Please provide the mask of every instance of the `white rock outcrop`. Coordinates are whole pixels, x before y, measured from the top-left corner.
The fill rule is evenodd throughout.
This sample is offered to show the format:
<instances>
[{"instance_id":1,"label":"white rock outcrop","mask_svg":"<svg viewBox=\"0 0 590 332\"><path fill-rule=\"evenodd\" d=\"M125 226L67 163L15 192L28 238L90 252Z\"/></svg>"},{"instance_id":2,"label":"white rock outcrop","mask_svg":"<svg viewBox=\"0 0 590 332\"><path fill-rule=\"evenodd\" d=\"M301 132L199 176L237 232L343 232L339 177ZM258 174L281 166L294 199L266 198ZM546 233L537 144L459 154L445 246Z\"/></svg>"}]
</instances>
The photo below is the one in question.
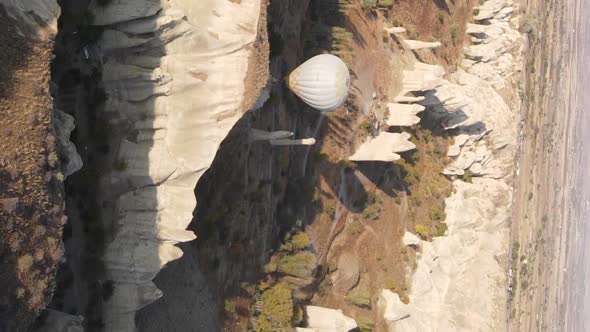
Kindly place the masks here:
<instances>
[{"instance_id":1,"label":"white rock outcrop","mask_svg":"<svg viewBox=\"0 0 590 332\"><path fill-rule=\"evenodd\" d=\"M501 257L508 252L508 225L513 188L511 182L518 139L519 107L518 95L506 100L500 92L505 86L516 92L518 83L514 75L522 68L522 39L517 30L516 20L509 18L513 4L508 0L489 0L482 5L477 20L485 20L488 24L484 26L469 25L468 32L486 41L465 49L467 60L463 61L462 68L448 76L448 81L425 94L425 99L420 103L442 118L446 127L456 132L454 144L448 149L448 156L454 159L443 173L451 175L462 175L469 169L473 175L471 184L458 179L453 180L454 193L444 202L448 231L446 236L436 237L431 242L421 241L422 252L411 280L411 291L409 304L402 303L396 294L384 290L378 304L390 331L498 331L505 327L506 273Z\"/></svg>"},{"instance_id":2,"label":"white rock outcrop","mask_svg":"<svg viewBox=\"0 0 590 332\"><path fill-rule=\"evenodd\" d=\"M408 48L412 50L431 49L437 48L443 45L439 42L427 42L415 40L403 40L403 42Z\"/></svg>"},{"instance_id":3,"label":"white rock outcrop","mask_svg":"<svg viewBox=\"0 0 590 332\"><path fill-rule=\"evenodd\" d=\"M405 28L401 27L392 27L390 28L386 28L387 33L392 34L398 34L405 33L407 30Z\"/></svg>"},{"instance_id":4,"label":"white rock outcrop","mask_svg":"<svg viewBox=\"0 0 590 332\"><path fill-rule=\"evenodd\" d=\"M389 113L386 123L389 126L411 126L420 122L420 118L416 115L421 112L425 110L425 107L421 105L415 104L388 103L387 105Z\"/></svg>"},{"instance_id":5,"label":"white rock outcrop","mask_svg":"<svg viewBox=\"0 0 590 332\"><path fill-rule=\"evenodd\" d=\"M53 126L62 157L62 169L64 176L68 176L81 169L83 164L82 160L76 149L75 145L70 140L70 134L75 129L74 118L54 107L53 118L54 121Z\"/></svg>"},{"instance_id":6,"label":"white rock outcrop","mask_svg":"<svg viewBox=\"0 0 590 332\"><path fill-rule=\"evenodd\" d=\"M118 159L126 162L126 169L113 174L108 182L114 186L128 185L128 190L116 201L117 232L113 241L107 245L104 256L108 278L115 282L113 297L104 305L104 320L106 329L114 331L133 331L135 312L163 295L151 281L167 263L182 256L182 252L175 244L195 239L195 234L185 229L191 221L196 202L194 189L198 180L210 165L222 140L250 105L245 107L245 81L249 67L249 59L256 50L252 47L257 37L258 26L262 5L260 0L225 1L208 0L190 1L131 0L127 1L113 1L104 7L92 2L93 24L103 26L105 30L99 43L106 60L103 66L103 80L108 98L105 111L116 115L117 121L127 121L132 124L135 137L123 139L118 149Z\"/></svg>"},{"instance_id":7,"label":"white rock outcrop","mask_svg":"<svg viewBox=\"0 0 590 332\"><path fill-rule=\"evenodd\" d=\"M402 89L400 96L405 95L410 92L418 92L432 90L440 86L444 83L444 69L438 65L432 65L416 61L412 70L403 70Z\"/></svg>"},{"instance_id":8,"label":"white rock outcrop","mask_svg":"<svg viewBox=\"0 0 590 332\"><path fill-rule=\"evenodd\" d=\"M421 239L417 236L414 234L409 232L405 232L404 237L403 235L402 241L403 245L408 246L416 246L420 244L421 243Z\"/></svg>"},{"instance_id":9,"label":"white rock outcrop","mask_svg":"<svg viewBox=\"0 0 590 332\"><path fill-rule=\"evenodd\" d=\"M410 135L409 133L397 133L381 132L378 136L370 138L358 148L354 154L347 159L353 161L380 161L389 162L398 160L401 158L398 153L412 150L416 148L415 144L409 141Z\"/></svg>"},{"instance_id":10,"label":"white rock outcrop","mask_svg":"<svg viewBox=\"0 0 590 332\"><path fill-rule=\"evenodd\" d=\"M305 306L308 324L307 328L312 331L317 332L348 332L358 327L354 319L344 315L341 310L332 309L315 306Z\"/></svg>"}]
</instances>

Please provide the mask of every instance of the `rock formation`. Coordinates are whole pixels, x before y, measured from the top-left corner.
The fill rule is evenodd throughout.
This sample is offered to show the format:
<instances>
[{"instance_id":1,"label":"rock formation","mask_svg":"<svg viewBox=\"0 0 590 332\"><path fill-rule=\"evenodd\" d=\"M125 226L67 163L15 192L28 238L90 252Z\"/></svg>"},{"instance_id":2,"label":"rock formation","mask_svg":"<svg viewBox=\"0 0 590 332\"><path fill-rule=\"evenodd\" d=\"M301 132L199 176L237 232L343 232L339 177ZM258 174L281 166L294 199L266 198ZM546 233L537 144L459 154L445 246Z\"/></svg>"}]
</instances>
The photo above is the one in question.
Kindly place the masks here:
<instances>
[{"instance_id":1,"label":"rock formation","mask_svg":"<svg viewBox=\"0 0 590 332\"><path fill-rule=\"evenodd\" d=\"M416 61L412 70L403 70L402 91L401 96L402 96L409 92L416 92L432 90L440 86L444 83L443 77L444 73L444 69L438 65L432 65Z\"/></svg>"},{"instance_id":2,"label":"rock formation","mask_svg":"<svg viewBox=\"0 0 590 332\"><path fill-rule=\"evenodd\" d=\"M415 235L414 234L406 231L402 239L402 243L406 246L416 246L420 244L421 242L420 238L419 238Z\"/></svg>"},{"instance_id":3,"label":"rock formation","mask_svg":"<svg viewBox=\"0 0 590 332\"><path fill-rule=\"evenodd\" d=\"M403 40L403 41L407 46L408 48L412 50L431 49L437 48L443 45L439 42L428 42L413 40Z\"/></svg>"},{"instance_id":4,"label":"rock formation","mask_svg":"<svg viewBox=\"0 0 590 332\"><path fill-rule=\"evenodd\" d=\"M389 162L397 160L401 158L397 153L411 150L417 148L413 143L409 141L410 135L409 133L397 133L381 132L378 136L370 138L358 148L354 154L347 159L353 161L380 161Z\"/></svg>"},{"instance_id":5,"label":"rock formation","mask_svg":"<svg viewBox=\"0 0 590 332\"><path fill-rule=\"evenodd\" d=\"M188 1L162 2L158 0L114 1L103 7L92 2L93 24L105 27L99 45L104 53L103 79L108 98L105 109L117 121L131 124L134 138L127 135L120 143L118 159L126 162L126 169L112 174L108 182L114 187L128 187L118 199L114 215L118 230L113 241L107 245L104 257L108 278L115 281L114 294L104 306L105 323L108 330L133 331L135 311L159 298L162 294L151 281L167 263L180 257L183 253L175 244L195 239L195 235L185 229L191 221L196 202L194 191L196 183L214 159L218 146L238 119L253 106L258 95L266 83L267 65L257 66L254 60L255 52L264 52L264 47L252 47L258 39L264 41L266 37L258 35L262 5L259 0L228 1ZM107 185L103 190L111 191Z\"/></svg>"},{"instance_id":6,"label":"rock formation","mask_svg":"<svg viewBox=\"0 0 590 332\"><path fill-rule=\"evenodd\" d=\"M392 103L388 103L387 105L389 113L386 123L389 126L411 126L420 122L420 118L415 115L425 110L425 106L414 104L412 105L408 104Z\"/></svg>"},{"instance_id":7,"label":"rock formation","mask_svg":"<svg viewBox=\"0 0 590 332\"><path fill-rule=\"evenodd\" d=\"M53 114L54 120L54 124L53 126L62 156L62 167L64 176L68 176L79 170L82 166L82 162L81 158L77 152L75 145L70 140L70 135L75 127L73 117L55 108Z\"/></svg>"},{"instance_id":8,"label":"rock formation","mask_svg":"<svg viewBox=\"0 0 590 332\"><path fill-rule=\"evenodd\" d=\"M387 33L392 34L398 34L405 33L406 31L406 29L402 27L392 27L390 28L386 28Z\"/></svg>"},{"instance_id":9,"label":"rock formation","mask_svg":"<svg viewBox=\"0 0 590 332\"><path fill-rule=\"evenodd\" d=\"M465 48L465 58L460 69L449 75L448 81L426 92L421 104L442 119L446 127L456 132L455 141L447 153L453 160L444 173L456 178L453 182L454 193L444 202L448 232L446 236L434 238L432 242L421 241L422 252L412 279L409 305L402 303L398 295L384 289L378 304L390 331L470 331L477 330L496 331L504 327L506 292L504 288L506 277L501 258L508 250L508 223L512 192L510 182L516 150L519 104L517 95L505 100L499 92L504 87L511 87L513 91L517 85L514 75L522 66L520 48L522 44L515 19L510 18L514 5L508 0L488 0L481 6L477 21L485 21L487 25L469 25L467 32L483 42ZM465 174L468 169L474 178L462 180L456 177Z\"/></svg>"},{"instance_id":10,"label":"rock formation","mask_svg":"<svg viewBox=\"0 0 590 332\"><path fill-rule=\"evenodd\" d=\"M344 315L341 310L332 309L314 306L306 306L305 308L307 317L308 329L315 332L348 332L358 327L355 320Z\"/></svg>"}]
</instances>

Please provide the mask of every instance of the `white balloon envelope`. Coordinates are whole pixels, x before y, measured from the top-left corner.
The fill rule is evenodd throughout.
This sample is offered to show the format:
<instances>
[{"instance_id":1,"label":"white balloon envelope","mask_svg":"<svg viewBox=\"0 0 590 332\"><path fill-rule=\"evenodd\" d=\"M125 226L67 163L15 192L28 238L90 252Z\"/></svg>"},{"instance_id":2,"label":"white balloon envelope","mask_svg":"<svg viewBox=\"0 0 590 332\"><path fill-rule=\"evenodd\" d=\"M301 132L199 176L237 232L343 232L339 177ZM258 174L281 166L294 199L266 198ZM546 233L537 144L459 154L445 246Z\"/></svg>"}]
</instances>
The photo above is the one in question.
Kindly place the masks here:
<instances>
[{"instance_id":1,"label":"white balloon envelope","mask_svg":"<svg viewBox=\"0 0 590 332\"><path fill-rule=\"evenodd\" d=\"M330 54L322 54L311 58L302 64L291 73L288 78L288 87L292 91L307 104L316 109L322 111L328 111L333 110L342 105L347 98L350 88L350 78L349 71L346 64L338 57Z\"/></svg>"}]
</instances>

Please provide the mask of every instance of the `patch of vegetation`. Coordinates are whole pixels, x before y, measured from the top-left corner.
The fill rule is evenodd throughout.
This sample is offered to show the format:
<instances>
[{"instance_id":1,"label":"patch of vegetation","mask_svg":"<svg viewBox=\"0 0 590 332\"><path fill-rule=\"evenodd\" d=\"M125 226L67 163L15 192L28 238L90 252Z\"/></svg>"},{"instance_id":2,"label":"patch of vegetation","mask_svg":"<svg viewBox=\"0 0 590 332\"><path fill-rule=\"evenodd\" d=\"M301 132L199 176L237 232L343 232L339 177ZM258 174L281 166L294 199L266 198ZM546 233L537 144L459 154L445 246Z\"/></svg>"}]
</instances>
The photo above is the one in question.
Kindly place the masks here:
<instances>
[{"instance_id":1,"label":"patch of vegetation","mask_svg":"<svg viewBox=\"0 0 590 332\"><path fill-rule=\"evenodd\" d=\"M384 283L384 288L386 289L393 290L395 289L396 285L395 281L391 278L387 278Z\"/></svg>"},{"instance_id":2,"label":"patch of vegetation","mask_svg":"<svg viewBox=\"0 0 590 332\"><path fill-rule=\"evenodd\" d=\"M512 245L512 252L511 256L513 260L517 260L518 258L519 253L520 245L518 241L514 241Z\"/></svg>"},{"instance_id":3,"label":"patch of vegetation","mask_svg":"<svg viewBox=\"0 0 590 332\"><path fill-rule=\"evenodd\" d=\"M366 308L371 308L372 301L371 300L371 294L366 290L356 290L346 297L346 300L350 303L356 306Z\"/></svg>"},{"instance_id":4,"label":"patch of vegetation","mask_svg":"<svg viewBox=\"0 0 590 332\"><path fill-rule=\"evenodd\" d=\"M437 222L435 225L434 232L434 236L437 237L444 236L446 233L448 229L448 225L446 223L442 222Z\"/></svg>"},{"instance_id":5,"label":"patch of vegetation","mask_svg":"<svg viewBox=\"0 0 590 332\"><path fill-rule=\"evenodd\" d=\"M359 127L360 129L370 135L372 135L373 130L373 126L371 122L368 120L364 120Z\"/></svg>"},{"instance_id":6,"label":"patch of vegetation","mask_svg":"<svg viewBox=\"0 0 590 332\"><path fill-rule=\"evenodd\" d=\"M474 8L472 14L473 12L473 16L478 16L480 12L480 9L478 8Z\"/></svg>"},{"instance_id":7,"label":"patch of vegetation","mask_svg":"<svg viewBox=\"0 0 590 332\"><path fill-rule=\"evenodd\" d=\"M308 234L304 232L299 232L291 236L282 246L281 244L280 250L292 252L305 249L310 246L310 239Z\"/></svg>"},{"instance_id":8,"label":"patch of vegetation","mask_svg":"<svg viewBox=\"0 0 590 332\"><path fill-rule=\"evenodd\" d=\"M224 303L224 308L227 313L235 313L236 311L236 305L235 301L227 299L226 299Z\"/></svg>"},{"instance_id":9,"label":"patch of vegetation","mask_svg":"<svg viewBox=\"0 0 590 332\"><path fill-rule=\"evenodd\" d=\"M57 163L59 159L57 154L56 152L52 152L48 154L47 161L50 167L56 167Z\"/></svg>"},{"instance_id":10,"label":"patch of vegetation","mask_svg":"<svg viewBox=\"0 0 590 332\"><path fill-rule=\"evenodd\" d=\"M445 14L442 10L437 13L437 17L440 24L444 24Z\"/></svg>"},{"instance_id":11,"label":"patch of vegetation","mask_svg":"<svg viewBox=\"0 0 590 332\"><path fill-rule=\"evenodd\" d=\"M430 212L430 217L432 221L438 222L444 220L445 216L445 215L444 211L440 205L436 205L434 206L433 206Z\"/></svg>"},{"instance_id":12,"label":"patch of vegetation","mask_svg":"<svg viewBox=\"0 0 590 332\"><path fill-rule=\"evenodd\" d=\"M290 289L286 283L280 283L263 292L262 294L256 302L256 307L257 315L253 320L254 330L258 332L283 331L289 331L291 330L294 313L294 307L291 288Z\"/></svg>"},{"instance_id":13,"label":"patch of vegetation","mask_svg":"<svg viewBox=\"0 0 590 332\"><path fill-rule=\"evenodd\" d=\"M324 207L323 211L331 218L333 218L336 212L336 208L333 202L328 202Z\"/></svg>"},{"instance_id":14,"label":"patch of vegetation","mask_svg":"<svg viewBox=\"0 0 590 332\"><path fill-rule=\"evenodd\" d=\"M363 211L363 218L367 220L378 220L382 210L382 206L383 200L374 192L367 193L367 198L365 208Z\"/></svg>"},{"instance_id":15,"label":"patch of vegetation","mask_svg":"<svg viewBox=\"0 0 590 332\"><path fill-rule=\"evenodd\" d=\"M450 33L451 39L453 43L456 43L458 35L457 29L456 27L452 27L450 31Z\"/></svg>"},{"instance_id":16,"label":"patch of vegetation","mask_svg":"<svg viewBox=\"0 0 590 332\"><path fill-rule=\"evenodd\" d=\"M358 327L360 331L361 332L372 332L375 328L375 324L372 318L368 317L360 317L357 321Z\"/></svg>"},{"instance_id":17,"label":"patch of vegetation","mask_svg":"<svg viewBox=\"0 0 590 332\"><path fill-rule=\"evenodd\" d=\"M473 183L472 181L473 175L472 170L471 172L468 168L467 170L465 170L463 175L462 176L462 180L467 183Z\"/></svg>"},{"instance_id":18,"label":"patch of vegetation","mask_svg":"<svg viewBox=\"0 0 590 332\"><path fill-rule=\"evenodd\" d=\"M310 277L312 273L316 266L316 262L315 255L308 251L302 251L304 252L299 252L293 255L287 255L283 256L278 260L277 267L278 272L297 277L304 278Z\"/></svg>"},{"instance_id":19,"label":"patch of vegetation","mask_svg":"<svg viewBox=\"0 0 590 332\"><path fill-rule=\"evenodd\" d=\"M395 198L394 196L394 200L396 204L400 205L401 203L401 198L399 196L396 196Z\"/></svg>"},{"instance_id":20,"label":"patch of vegetation","mask_svg":"<svg viewBox=\"0 0 590 332\"><path fill-rule=\"evenodd\" d=\"M415 231L420 238L424 240L426 240L429 238L430 234L428 227L422 224L419 224L415 225Z\"/></svg>"}]
</instances>

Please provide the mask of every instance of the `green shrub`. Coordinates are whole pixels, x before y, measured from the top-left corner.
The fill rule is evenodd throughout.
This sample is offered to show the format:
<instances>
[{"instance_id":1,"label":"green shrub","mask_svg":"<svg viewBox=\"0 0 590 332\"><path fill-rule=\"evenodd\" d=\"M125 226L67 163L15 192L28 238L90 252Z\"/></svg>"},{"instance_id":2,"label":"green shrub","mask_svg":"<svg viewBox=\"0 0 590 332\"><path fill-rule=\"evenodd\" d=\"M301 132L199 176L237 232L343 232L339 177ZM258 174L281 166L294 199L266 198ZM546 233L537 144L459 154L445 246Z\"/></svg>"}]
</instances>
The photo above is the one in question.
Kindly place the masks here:
<instances>
[{"instance_id":1,"label":"green shrub","mask_svg":"<svg viewBox=\"0 0 590 332\"><path fill-rule=\"evenodd\" d=\"M360 307L371 308L371 296L369 292L364 290L360 291L358 291L354 292L348 296L346 298L348 302L356 306Z\"/></svg>"},{"instance_id":2,"label":"green shrub","mask_svg":"<svg viewBox=\"0 0 590 332\"><path fill-rule=\"evenodd\" d=\"M418 224L416 225L415 226L415 230L419 237L423 239L428 239L430 233L428 227L422 224Z\"/></svg>"},{"instance_id":3,"label":"green shrub","mask_svg":"<svg viewBox=\"0 0 590 332\"><path fill-rule=\"evenodd\" d=\"M437 222L435 225L435 232L434 236L438 237L443 236L445 235L448 228L448 226L446 223L442 222Z\"/></svg>"},{"instance_id":4,"label":"green shrub","mask_svg":"<svg viewBox=\"0 0 590 332\"><path fill-rule=\"evenodd\" d=\"M49 154L47 158L47 161L50 167L54 167L56 166L59 159L57 153L53 152L49 153Z\"/></svg>"},{"instance_id":5,"label":"green shrub","mask_svg":"<svg viewBox=\"0 0 590 332\"><path fill-rule=\"evenodd\" d=\"M374 330L375 326L375 324L372 318L368 317L360 317L357 321L358 327L360 331L361 332L370 332Z\"/></svg>"},{"instance_id":6,"label":"green shrub","mask_svg":"<svg viewBox=\"0 0 590 332\"><path fill-rule=\"evenodd\" d=\"M277 271L282 273L301 278L306 278L312 275L312 273L316 266L316 262L315 255L308 251L303 252L299 252L295 254L291 255L286 255L280 258L277 264Z\"/></svg>"},{"instance_id":7,"label":"green shrub","mask_svg":"<svg viewBox=\"0 0 590 332\"><path fill-rule=\"evenodd\" d=\"M442 25L444 22L445 15L443 11L439 11L437 15L438 20Z\"/></svg>"},{"instance_id":8,"label":"green shrub","mask_svg":"<svg viewBox=\"0 0 590 332\"><path fill-rule=\"evenodd\" d=\"M224 305L225 311L229 313L235 313L236 309L236 304L234 301L227 299L226 298Z\"/></svg>"},{"instance_id":9,"label":"green shrub","mask_svg":"<svg viewBox=\"0 0 590 332\"><path fill-rule=\"evenodd\" d=\"M397 195L394 199L395 203L399 205L401 204L401 198L398 196Z\"/></svg>"},{"instance_id":10,"label":"green shrub","mask_svg":"<svg viewBox=\"0 0 590 332\"><path fill-rule=\"evenodd\" d=\"M396 285L395 281L391 278L387 278L384 283L384 287L385 289L394 290Z\"/></svg>"},{"instance_id":11,"label":"green shrub","mask_svg":"<svg viewBox=\"0 0 590 332\"><path fill-rule=\"evenodd\" d=\"M331 218L333 218L335 214L336 210L335 205L332 203L327 203L324 208L324 212Z\"/></svg>"},{"instance_id":12,"label":"green shrub","mask_svg":"<svg viewBox=\"0 0 590 332\"><path fill-rule=\"evenodd\" d=\"M473 175L472 170L471 172L468 168L464 173L462 177L462 180L467 183L472 183L472 179Z\"/></svg>"},{"instance_id":13,"label":"green shrub","mask_svg":"<svg viewBox=\"0 0 590 332\"><path fill-rule=\"evenodd\" d=\"M444 219L445 215L445 214L441 206L439 205L437 205L433 207L430 212L430 216L431 220L436 221L440 221Z\"/></svg>"},{"instance_id":14,"label":"green shrub","mask_svg":"<svg viewBox=\"0 0 590 332\"><path fill-rule=\"evenodd\" d=\"M480 12L480 9L478 8L474 8L473 11L473 16L478 16Z\"/></svg>"},{"instance_id":15,"label":"green shrub","mask_svg":"<svg viewBox=\"0 0 590 332\"><path fill-rule=\"evenodd\" d=\"M293 249L297 250L301 250L307 248L310 244L310 239L308 234L304 232L300 232L296 234L291 238L291 242L293 245Z\"/></svg>"},{"instance_id":16,"label":"green shrub","mask_svg":"<svg viewBox=\"0 0 590 332\"><path fill-rule=\"evenodd\" d=\"M255 331L285 331L290 329L294 314L294 309L291 289L284 283L280 283L265 291L256 303L256 308L260 315L255 320Z\"/></svg>"}]
</instances>

